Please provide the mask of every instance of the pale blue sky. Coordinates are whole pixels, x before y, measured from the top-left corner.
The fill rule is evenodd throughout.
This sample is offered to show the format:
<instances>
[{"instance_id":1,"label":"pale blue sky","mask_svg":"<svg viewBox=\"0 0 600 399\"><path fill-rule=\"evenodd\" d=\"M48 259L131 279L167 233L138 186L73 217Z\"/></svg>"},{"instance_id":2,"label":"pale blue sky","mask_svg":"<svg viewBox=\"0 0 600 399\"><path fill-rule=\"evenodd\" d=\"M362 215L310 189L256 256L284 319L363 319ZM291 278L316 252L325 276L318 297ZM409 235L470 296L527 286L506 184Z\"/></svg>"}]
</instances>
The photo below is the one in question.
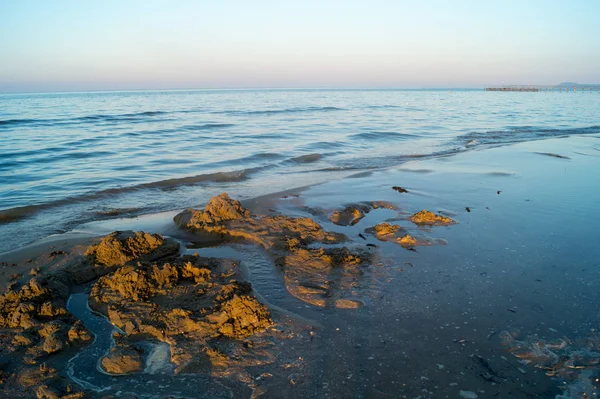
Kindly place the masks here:
<instances>
[{"instance_id":1,"label":"pale blue sky","mask_svg":"<svg viewBox=\"0 0 600 399\"><path fill-rule=\"evenodd\" d=\"M222 0L218 1L86 0L0 0L0 91L44 91L188 88L275 87L481 87L490 84L551 84L567 81L600 84L600 0L546 1L541 0L417 1L368 0L362 1L298 1Z\"/></svg>"}]
</instances>

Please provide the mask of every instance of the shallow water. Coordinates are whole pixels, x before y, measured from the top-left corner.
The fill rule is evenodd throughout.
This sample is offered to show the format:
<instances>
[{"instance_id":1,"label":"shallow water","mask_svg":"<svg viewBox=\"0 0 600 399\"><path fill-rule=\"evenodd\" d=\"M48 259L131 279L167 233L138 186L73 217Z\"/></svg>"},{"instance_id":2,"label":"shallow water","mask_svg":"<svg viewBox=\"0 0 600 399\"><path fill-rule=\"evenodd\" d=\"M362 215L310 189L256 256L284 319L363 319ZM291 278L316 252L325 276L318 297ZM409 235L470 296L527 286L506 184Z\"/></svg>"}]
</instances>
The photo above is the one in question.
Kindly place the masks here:
<instances>
[{"instance_id":1,"label":"shallow water","mask_svg":"<svg viewBox=\"0 0 600 399\"><path fill-rule=\"evenodd\" d=\"M591 134L599 132L600 96L589 93L497 93L476 91L326 90L199 90L195 91L162 91L0 95L0 252L51 234L69 230L84 222L114 217L172 210L203 203L213 195L223 191L246 198L338 178L362 171L386 167L426 156L449 154L485 146L575 134ZM593 148L588 151L596 155L600 153Z\"/></svg>"},{"instance_id":2,"label":"shallow water","mask_svg":"<svg viewBox=\"0 0 600 399\"><path fill-rule=\"evenodd\" d=\"M307 360L295 387L284 387L291 397L460 397L472 393L481 398L573 398L594 397L600 390L595 380L600 377L600 322L598 312L600 277L600 250L595 220L600 220L600 186L595 183L600 160L592 153L600 141L600 135L584 135L567 139L554 139L406 163L400 166L349 179L330 182L303 190L298 197L281 198L272 205L287 215L313 215L327 229L343 232L357 245L375 244L383 262L379 272L364 270L365 307L355 310L317 308L300 302L283 289L278 271L259 250L250 246L187 249L205 256L232 256L240 259L259 295L272 304L316 324L315 340L290 348L282 347L282 356L292 354ZM448 244L420 247L414 253L390 242L381 242L363 231L384 219L410 229L410 233L443 240ZM120 225L130 229L149 228L186 239L185 234L173 229L171 213L136 219L95 222L85 226L88 232L104 233ZM394 202L399 211L373 210L354 226L334 226L326 215L350 203L376 201ZM415 228L406 219L407 215L424 208L446 212L459 222L449 227ZM536 349L545 344L558 356L571 360L548 371L545 359L536 359ZM266 393L265 397L282 397L277 385ZM571 367L586 354L583 370ZM398 184L409 191L401 194L390 188ZM562 341L568 345L556 350L549 344ZM507 334L514 338L506 344Z\"/></svg>"}]
</instances>

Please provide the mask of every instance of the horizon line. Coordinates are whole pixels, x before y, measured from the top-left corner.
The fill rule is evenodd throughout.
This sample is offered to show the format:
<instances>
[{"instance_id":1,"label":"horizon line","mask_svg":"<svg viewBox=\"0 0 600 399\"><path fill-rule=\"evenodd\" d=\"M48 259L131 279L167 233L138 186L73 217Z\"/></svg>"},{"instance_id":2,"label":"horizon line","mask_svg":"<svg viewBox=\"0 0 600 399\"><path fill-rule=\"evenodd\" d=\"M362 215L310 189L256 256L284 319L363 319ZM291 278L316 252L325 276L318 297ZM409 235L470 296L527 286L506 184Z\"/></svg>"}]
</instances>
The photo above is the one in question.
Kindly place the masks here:
<instances>
[{"instance_id":1,"label":"horizon line","mask_svg":"<svg viewBox=\"0 0 600 399\"><path fill-rule=\"evenodd\" d=\"M0 95L21 94L65 94L88 93L108 93L131 92L144 92L153 91L157 92L178 91L226 91L279 90L342 90L360 90L383 91L387 90L392 91L396 90L401 91L425 91L454 90L481 90L492 87L538 87L543 88L547 87L576 86L586 87L591 86L600 86L600 83L588 83L563 82L556 84L496 84L481 86L460 86L438 87L406 87L356 86L315 86L297 87L275 86L243 86L223 87L163 88L101 89L68 90L16 91L4 91L0 89Z\"/></svg>"},{"instance_id":2,"label":"horizon line","mask_svg":"<svg viewBox=\"0 0 600 399\"><path fill-rule=\"evenodd\" d=\"M150 88L128 89L108 89L56 90L34 91L4 91L0 90L0 95L11 94L58 94L81 93L99 93L122 92L132 92L155 91L159 92L166 91L216 91L271 90L371 90L375 91L380 90L411 90L415 91L438 90L482 90L487 86L459 87L390 87L366 86L309 86L305 87L267 86L261 86L251 87L241 86L239 87L205 87L183 88Z\"/></svg>"}]
</instances>

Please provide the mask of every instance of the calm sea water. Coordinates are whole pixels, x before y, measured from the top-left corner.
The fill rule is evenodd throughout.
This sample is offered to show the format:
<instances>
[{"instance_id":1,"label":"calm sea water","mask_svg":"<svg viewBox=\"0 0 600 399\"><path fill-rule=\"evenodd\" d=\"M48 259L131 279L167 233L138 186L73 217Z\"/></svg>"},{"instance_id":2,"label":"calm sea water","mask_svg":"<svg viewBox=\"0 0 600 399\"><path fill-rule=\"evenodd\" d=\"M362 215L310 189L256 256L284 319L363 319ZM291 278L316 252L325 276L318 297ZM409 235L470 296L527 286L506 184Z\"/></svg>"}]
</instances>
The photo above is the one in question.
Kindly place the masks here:
<instances>
[{"instance_id":1,"label":"calm sea water","mask_svg":"<svg viewBox=\"0 0 600 399\"><path fill-rule=\"evenodd\" d=\"M568 135L600 133L600 95L593 93L500 93L463 90L404 91L400 90L199 90L191 91L102 92L57 94L0 94L0 252L48 235L69 230L90 220L171 210L202 204L211 196L223 191L244 198L339 178L365 170L388 167L415 158L448 154L494 145Z\"/></svg>"}]
</instances>

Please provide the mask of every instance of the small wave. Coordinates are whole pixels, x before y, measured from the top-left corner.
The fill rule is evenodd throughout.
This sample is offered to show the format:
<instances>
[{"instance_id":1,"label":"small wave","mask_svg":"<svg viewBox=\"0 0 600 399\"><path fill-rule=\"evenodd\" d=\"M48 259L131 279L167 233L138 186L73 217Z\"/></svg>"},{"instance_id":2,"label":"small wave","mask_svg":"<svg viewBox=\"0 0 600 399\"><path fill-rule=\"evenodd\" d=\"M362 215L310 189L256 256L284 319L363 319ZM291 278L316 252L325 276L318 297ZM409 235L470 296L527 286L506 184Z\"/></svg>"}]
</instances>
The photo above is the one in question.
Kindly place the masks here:
<instances>
[{"instance_id":1,"label":"small wave","mask_svg":"<svg viewBox=\"0 0 600 399\"><path fill-rule=\"evenodd\" d=\"M40 126L46 126L83 123L89 122L110 121L137 121L141 119L144 120L147 118L168 114L170 112L164 111L142 111L142 112L119 114L103 114L91 115L69 118L37 119L28 118L18 119L0 120L0 128L4 127L27 126L35 125Z\"/></svg>"},{"instance_id":2,"label":"small wave","mask_svg":"<svg viewBox=\"0 0 600 399\"><path fill-rule=\"evenodd\" d=\"M257 162L267 160L274 160L283 158L283 155L274 153L257 153L244 157L231 159L205 164L204 167L215 168L225 166L243 165L247 165L253 162ZM271 166L275 166L272 163Z\"/></svg>"},{"instance_id":3,"label":"small wave","mask_svg":"<svg viewBox=\"0 0 600 399\"><path fill-rule=\"evenodd\" d=\"M280 114L297 113L320 112L341 111L345 109L331 106L326 106L324 107L300 107L281 109L262 110L240 111L218 111L215 113L223 113L231 115L265 115Z\"/></svg>"},{"instance_id":4,"label":"small wave","mask_svg":"<svg viewBox=\"0 0 600 399\"><path fill-rule=\"evenodd\" d=\"M59 147L53 147L49 148L30 151L25 151L2 154L5 159L27 157L31 160L33 157L38 162L42 161L50 163L59 162L62 160L75 159L82 159L104 157L114 155L114 152L108 151L73 151L65 152L65 148Z\"/></svg>"},{"instance_id":5,"label":"small wave","mask_svg":"<svg viewBox=\"0 0 600 399\"><path fill-rule=\"evenodd\" d=\"M372 109L397 109L402 108L401 106L397 105L369 105L361 108Z\"/></svg>"},{"instance_id":6,"label":"small wave","mask_svg":"<svg viewBox=\"0 0 600 399\"><path fill-rule=\"evenodd\" d=\"M186 125L179 128L171 129L176 131L179 130L193 131L198 130L209 130L214 129L231 127L235 126L235 124L227 123L206 123L202 124Z\"/></svg>"},{"instance_id":7,"label":"small wave","mask_svg":"<svg viewBox=\"0 0 600 399\"><path fill-rule=\"evenodd\" d=\"M20 163L17 161L7 160L9 161L0 161L0 171L6 170L7 171L11 170L19 166Z\"/></svg>"},{"instance_id":8,"label":"small wave","mask_svg":"<svg viewBox=\"0 0 600 399\"><path fill-rule=\"evenodd\" d=\"M74 118L71 120L77 120L86 121L90 120L92 121L105 120L122 119L142 117L149 117L167 114L167 111L143 111L135 113L115 114L101 114L85 116Z\"/></svg>"},{"instance_id":9,"label":"small wave","mask_svg":"<svg viewBox=\"0 0 600 399\"><path fill-rule=\"evenodd\" d=\"M4 224L16 221L33 215L41 211L58 207L64 205L95 200L101 198L148 189L170 190L181 186L192 185L204 182L212 182L219 183L244 181L253 173L263 170L265 167L250 168L226 172L219 172L169 179L130 186L107 189L78 196L65 198L52 202L0 210L0 224Z\"/></svg>"},{"instance_id":10,"label":"small wave","mask_svg":"<svg viewBox=\"0 0 600 399\"><path fill-rule=\"evenodd\" d=\"M348 159L337 160L335 167L333 167L317 170L318 171L333 171L356 170L363 170L380 169L402 164L412 160L425 159L447 156L466 151L465 147L453 147L431 153L419 154L409 154L374 157L355 157Z\"/></svg>"},{"instance_id":11,"label":"small wave","mask_svg":"<svg viewBox=\"0 0 600 399\"><path fill-rule=\"evenodd\" d=\"M531 126L526 126L512 127L506 130L501 130L481 132L472 132L457 137L458 141L470 147L478 145L498 145L553 138L584 134L591 134L600 133L600 126L595 125L590 127L557 129L545 128L539 128Z\"/></svg>"},{"instance_id":12,"label":"small wave","mask_svg":"<svg viewBox=\"0 0 600 399\"><path fill-rule=\"evenodd\" d=\"M320 142L315 142L305 145L300 148L302 151L321 150L327 150L334 149L338 150L341 148L348 146L349 142L337 141L330 142L326 141L318 141Z\"/></svg>"},{"instance_id":13,"label":"small wave","mask_svg":"<svg viewBox=\"0 0 600 399\"><path fill-rule=\"evenodd\" d=\"M9 209L0 211L0 224L10 223L22 219L31 215L37 211L44 208L40 206L33 205L29 206L26 206L14 208Z\"/></svg>"},{"instance_id":14,"label":"small wave","mask_svg":"<svg viewBox=\"0 0 600 399\"><path fill-rule=\"evenodd\" d=\"M350 139L367 140L380 140L384 141L391 140L407 140L413 138L417 138L421 136L405 133L394 132L378 131L374 131L372 132L366 132L355 134L349 136Z\"/></svg>"},{"instance_id":15,"label":"small wave","mask_svg":"<svg viewBox=\"0 0 600 399\"><path fill-rule=\"evenodd\" d=\"M130 215L138 212L142 209L141 208L137 208L133 207L135 208L114 208L105 210L97 211L96 214L100 216L105 216L112 217L116 216L125 215L125 214Z\"/></svg>"},{"instance_id":16,"label":"small wave","mask_svg":"<svg viewBox=\"0 0 600 399\"><path fill-rule=\"evenodd\" d=\"M299 163L310 163L315 162L323 158L323 154L317 153L311 153L313 154L308 154L291 158L286 161L286 162Z\"/></svg>"},{"instance_id":17,"label":"small wave","mask_svg":"<svg viewBox=\"0 0 600 399\"><path fill-rule=\"evenodd\" d=\"M0 127L7 126L22 124L27 124L36 123L44 120L34 119L10 119L8 120L0 120Z\"/></svg>"},{"instance_id":18,"label":"small wave","mask_svg":"<svg viewBox=\"0 0 600 399\"><path fill-rule=\"evenodd\" d=\"M176 127L170 128L153 130L149 130L142 132L128 132L121 134L124 136L157 135L161 135L174 134L184 132L191 132L208 130L212 130L231 127L236 125L228 123L202 123L200 124L194 124L184 125Z\"/></svg>"},{"instance_id":19,"label":"small wave","mask_svg":"<svg viewBox=\"0 0 600 399\"><path fill-rule=\"evenodd\" d=\"M47 148L35 149L29 150L10 152L4 153L0 155L5 159L24 157L48 153L54 153L59 152L65 149L61 147L49 147Z\"/></svg>"},{"instance_id":20,"label":"small wave","mask_svg":"<svg viewBox=\"0 0 600 399\"><path fill-rule=\"evenodd\" d=\"M350 171L359 170L370 169L374 169L378 168L373 166L369 167L357 166L334 166L332 167L323 168L306 171L303 172L305 173L322 172L336 172Z\"/></svg>"}]
</instances>

